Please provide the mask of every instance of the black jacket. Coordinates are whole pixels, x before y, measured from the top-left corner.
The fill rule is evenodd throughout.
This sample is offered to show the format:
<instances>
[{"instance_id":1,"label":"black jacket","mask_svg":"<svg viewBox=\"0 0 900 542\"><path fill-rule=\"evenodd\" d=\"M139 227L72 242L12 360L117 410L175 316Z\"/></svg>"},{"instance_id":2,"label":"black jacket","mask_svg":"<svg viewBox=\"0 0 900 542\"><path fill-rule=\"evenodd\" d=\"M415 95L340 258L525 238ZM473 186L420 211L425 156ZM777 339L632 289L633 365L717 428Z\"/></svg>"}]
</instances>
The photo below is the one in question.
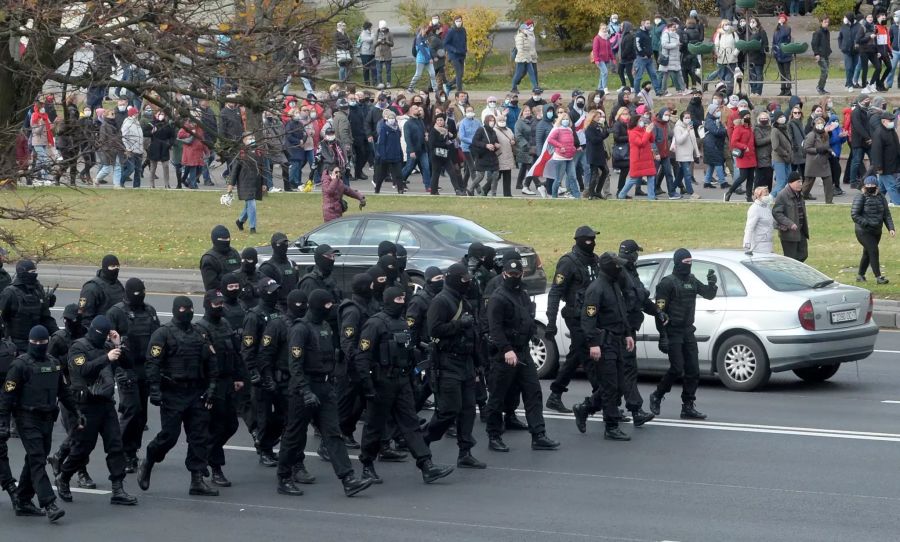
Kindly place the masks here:
<instances>
[{"instance_id":1,"label":"black jacket","mask_svg":"<svg viewBox=\"0 0 900 542\"><path fill-rule=\"evenodd\" d=\"M475 160L475 167L476 171L499 171L499 162L497 152L486 148L487 144L498 145L497 136L493 129L488 126L483 126L475 132L470 149Z\"/></svg>"},{"instance_id":2,"label":"black jacket","mask_svg":"<svg viewBox=\"0 0 900 542\"><path fill-rule=\"evenodd\" d=\"M882 126L874 133L873 137L872 146L870 150L870 172L876 172L880 174L889 175L897 173L900 169L900 141L895 130L885 128Z\"/></svg>"},{"instance_id":3,"label":"black jacket","mask_svg":"<svg viewBox=\"0 0 900 542\"><path fill-rule=\"evenodd\" d=\"M587 141L585 146L587 155L588 163L593 166L597 166L606 164L608 159L607 153L604 142L609 137L609 129L605 126L601 126L596 123L592 123L585 131L585 135Z\"/></svg>"},{"instance_id":4,"label":"black jacket","mask_svg":"<svg viewBox=\"0 0 900 542\"><path fill-rule=\"evenodd\" d=\"M635 34L629 29L624 31L624 23L623 25L623 32L620 41L620 48L619 52L620 56L620 61L624 63L632 63L636 58L637 54L635 46ZM650 46L648 40L648 50Z\"/></svg>"},{"instance_id":5,"label":"black jacket","mask_svg":"<svg viewBox=\"0 0 900 542\"><path fill-rule=\"evenodd\" d=\"M635 34L636 57L652 57L652 40L649 32L642 29L639 29Z\"/></svg>"},{"instance_id":6,"label":"black jacket","mask_svg":"<svg viewBox=\"0 0 900 542\"><path fill-rule=\"evenodd\" d=\"M855 225L856 230L879 234L883 225L890 231L895 230L894 225L886 198L882 194L868 195L863 192L855 196L851 209L851 217Z\"/></svg>"},{"instance_id":7,"label":"black jacket","mask_svg":"<svg viewBox=\"0 0 900 542\"><path fill-rule=\"evenodd\" d=\"M830 41L830 31L826 28L820 28L812 34L811 46L813 54L821 57L827 59L830 55L832 51Z\"/></svg>"},{"instance_id":8,"label":"black jacket","mask_svg":"<svg viewBox=\"0 0 900 542\"><path fill-rule=\"evenodd\" d=\"M855 42L854 37L855 29L855 25L847 24L843 24L839 30L838 39L838 46L840 51L845 54L851 54L855 52Z\"/></svg>"},{"instance_id":9,"label":"black jacket","mask_svg":"<svg viewBox=\"0 0 900 542\"><path fill-rule=\"evenodd\" d=\"M866 141L872 139L869 129L868 122L868 111L863 107L858 105L851 111L851 135L850 146L853 148L861 148L866 147L870 144Z\"/></svg>"}]
</instances>

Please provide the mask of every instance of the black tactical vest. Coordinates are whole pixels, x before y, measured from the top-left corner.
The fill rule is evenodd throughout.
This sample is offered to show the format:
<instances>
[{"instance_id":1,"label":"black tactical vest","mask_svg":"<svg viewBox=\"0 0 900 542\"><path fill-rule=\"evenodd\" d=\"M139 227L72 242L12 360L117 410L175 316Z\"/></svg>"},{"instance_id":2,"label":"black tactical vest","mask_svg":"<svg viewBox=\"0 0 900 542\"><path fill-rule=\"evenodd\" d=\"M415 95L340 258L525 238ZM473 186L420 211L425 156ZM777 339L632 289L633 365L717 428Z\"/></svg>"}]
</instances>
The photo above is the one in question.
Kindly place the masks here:
<instances>
[{"instance_id":1,"label":"black tactical vest","mask_svg":"<svg viewBox=\"0 0 900 542\"><path fill-rule=\"evenodd\" d=\"M19 400L18 409L26 411L51 412L56 410L61 367L59 360L51 356L47 356L40 362L33 359L28 353L20 358L26 360L28 376L23 385Z\"/></svg>"},{"instance_id":2,"label":"black tactical vest","mask_svg":"<svg viewBox=\"0 0 900 542\"><path fill-rule=\"evenodd\" d=\"M177 382L192 381L197 381L203 378L201 357L203 348L206 348L204 340L196 324L192 324L191 328L187 331L183 330L173 323L165 324L169 329L167 336L165 361L161 364L160 369L164 383L167 378Z\"/></svg>"},{"instance_id":3,"label":"black tactical vest","mask_svg":"<svg viewBox=\"0 0 900 542\"><path fill-rule=\"evenodd\" d=\"M235 348L234 343L234 332L226 325L224 321L218 324L214 324L205 318L199 320L196 324L200 331L212 345L216 353L219 377L221 379L229 379L235 375L237 360L239 353Z\"/></svg>"},{"instance_id":4,"label":"black tactical vest","mask_svg":"<svg viewBox=\"0 0 900 542\"><path fill-rule=\"evenodd\" d=\"M306 325L310 336L310 346L308 350L305 354L304 371L309 374L320 375L328 375L334 372L336 359L333 344L333 332L330 325L326 322L319 324L314 323L304 320L293 325Z\"/></svg>"},{"instance_id":5,"label":"black tactical vest","mask_svg":"<svg viewBox=\"0 0 900 542\"><path fill-rule=\"evenodd\" d=\"M408 369L413 363L411 339L407 322L402 318L392 318L381 312L371 318L383 321L383 328L386 330L380 338L378 365L387 368Z\"/></svg>"},{"instance_id":6,"label":"black tactical vest","mask_svg":"<svg viewBox=\"0 0 900 542\"><path fill-rule=\"evenodd\" d=\"M100 293L102 303L96 307L95 312L91 314L86 313L82 316L87 325L96 315L105 315L110 308L119 303L123 302L125 293L122 285L118 280L112 283L102 279L98 276L91 279L88 283L93 284L94 289Z\"/></svg>"},{"instance_id":7,"label":"black tactical vest","mask_svg":"<svg viewBox=\"0 0 900 542\"><path fill-rule=\"evenodd\" d=\"M245 315L245 311L239 302L230 303L227 300L224 304L224 312L223 317L230 325L233 330L240 336L242 332L243 322Z\"/></svg>"},{"instance_id":8,"label":"black tactical vest","mask_svg":"<svg viewBox=\"0 0 900 542\"><path fill-rule=\"evenodd\" d=\"M43 300L42 292L39 286L29 286L25 288L13 286L17 301L18 309L7 330L9 337L15 342L18 349L22 352L27 351L28 337L31 329L41 323L41 312Z\"/></svg>"},{"instance_id":9,"label":"black tactical vest","mask_svg":"<svg viewBox=\"0 0 900 542\"><path fill-rule=\"evenodd\" d=\"M119 302L115 306L125 313L128 318L127 343L130 358L137 364L143 364L152 334L155 329L159 327L159 321L154 308L148 305L141 311L136 311L123 302Z\"/></svg>"},{"instance_id":10,"label":"black tactical vest","mask_svg":"<svg viewBox=\"0 0 900 542\"><path fill-rule=\"evenodd\" d=\"M299 280L299 275L293 263L289 260L286 262L277 262L271 259L262 264L257 273L274 278L281 285L279 296L279 300L283 303L286 299L288 294L297 287Z\"/></svg>"}]
</instances>

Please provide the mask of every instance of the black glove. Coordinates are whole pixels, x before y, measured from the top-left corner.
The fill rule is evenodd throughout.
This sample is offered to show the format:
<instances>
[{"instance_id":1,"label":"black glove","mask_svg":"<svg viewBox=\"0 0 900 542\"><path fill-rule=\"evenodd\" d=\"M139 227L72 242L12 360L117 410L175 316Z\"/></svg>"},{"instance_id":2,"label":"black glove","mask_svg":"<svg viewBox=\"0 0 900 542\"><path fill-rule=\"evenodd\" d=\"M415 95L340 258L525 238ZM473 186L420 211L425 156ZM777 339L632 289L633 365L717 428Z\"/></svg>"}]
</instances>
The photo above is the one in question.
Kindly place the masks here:
<instances>
[{"instance_id":1,"label":"black glove","mask_svg":"<svg viewBox=\"0 0 900 542\"><path fill-rule=\"evenodd\" d=\"M151 386L149 390L148 398L150 403L155 406L161 406L162 398L160 388L157 386Z\"/></svg>"},{"instance_id":2,"label":"black glove","mask_svg":"<svg viewBox=\"0 0 900 542\"><path fill-rule=\"evenodd\" d=\"M657 314L657 318L661 324L666 325L667 325L669 321L669 317L668 316L665 312L661 311L660 310Z\"/></svg>"},{"instance_id":3,"label":"black glove","mask_svg":"<svg viewBox=\"0 0 900 542\"><path fill-rule=\"evenodd\" d=\"M85 416L81 411L77 411L76 414L76 427L78 428L82 428L86 427L87 423L87 420Z\"/></svg>"},{"instance_id":4,"label":"black glove","mask_svg":"<svg viewBox=\"0 0 900 542\"><path fill-rule=\"evenodd\" d=\"M260 385L262 380L259 371L255 369L248 370L248 379L251 385L255 386Z\"/></svg>"},{"instance_id":5,"label":"black glove","mask_svg":"<svg viewBox=\"0 0 900 542\"><path fill-rule=\"evenodd\" d=\"M556 324L551 322L547 326L545 330L545 336L551 339L556 336L558 332L558 328L557 328ZM548 316L548 322L550 319Z\"/></svg>"},{"instance_id":6,"label":"black glove","mask_svg":"<svg viewBox=\"0 0 900 542\"><path fill-rule=\"evenodd\" d=\"M207 410L211 410L213 406L215 388L211 386L202 394L200 398L202 402Z\"/></svg>"},{"instance_id":7,"label":"black glove","mask_svg":"<svg viewBox=\"0 0 900 542\"><path fill-rule=\"evenodd\" d=\"M659 339L658 346L659 350L663 353L668 353L669 349L669 342L666 334L662 334Z\"/></svg>"},{"instance_id":8,"label":"black glove","mask_svg":"<svg viewBox=\"0 0 900 542\"><path fill-rule=\"evenodd\" d=\"M305 407L309 409L315 409L319 407L321 403L318 397L310 390L303 390L302 394Z\"/></svg>"},{"instance_id":9,"label":"black glove","mask_svg":"<svg viewBox=\"0 0 900 542\"><path fill-rule=\"evenodd\" d=\"M54 307L57 301L57 298L55 294L51 293L52 294L49 294L47 298L48 306L52 308L53 307Z\"/></svg>"},{"instance_id":10,"label":"black glove","mask_svg":"<svg viewBox=\"0 0 900 542\"><path fill-rule=\"evenodd\" d=\"M713 285L717 284L717 277L714 270L710 269L707 274L707 280L709 285Z\"/></svg>"},{"instance_id":11,"label":"black glove","mask_svg":"<svg viewBox=\"0 0 900 542\"><path fill-rule=\"evenodd\" d=\"M374 384L370 377L365 377L362 379L362 383L364 395L367 400L374 400L376 397L376 392Z\"/></svg>"},{"instance_id":12,"label":"black glove","mask_svg":"<svg viewBox=\"0 0 900 542\"><path fill-rule=\"evenodd\" d=\"M129 390L134 386L135 381L131 375L126 371L118 371L115 378L118 386L122 389Z\"/></svg>"},{"instance_id":13,"label":"black glove","mask_svg":"<svg viewBox=\"0 0 900 542\"><path fill-rule=\"evenodd\" d=\"M271 375L265 375L262 380L262 390L269 392L275 392L277 388L276 384L274 380Z\"/></svg>"},{"instance_id":14,"label":"black glove","mask_svg":"<svg viewBox=\"0 0 900 542\"><path fill-rule=\"evenodd\" d=\"M474 326L475 321L473 316L470 314L465 314L459 319L460 324L463 329L468 329Z\"/></svg>"}]
</instances>

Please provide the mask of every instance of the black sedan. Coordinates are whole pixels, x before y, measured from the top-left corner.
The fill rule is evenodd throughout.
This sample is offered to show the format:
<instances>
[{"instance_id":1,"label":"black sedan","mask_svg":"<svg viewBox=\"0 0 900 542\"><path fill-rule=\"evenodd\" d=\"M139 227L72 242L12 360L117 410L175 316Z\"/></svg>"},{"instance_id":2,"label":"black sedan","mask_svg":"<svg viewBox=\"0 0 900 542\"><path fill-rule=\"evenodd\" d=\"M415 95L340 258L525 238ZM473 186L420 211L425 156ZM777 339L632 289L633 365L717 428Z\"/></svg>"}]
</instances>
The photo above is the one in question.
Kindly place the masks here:
<instances>
[{"instance_id":1,"label":"black sedan","mask_svg":"<svg viewBox=\"0 0 900 542\"><path fill-rule=\"evenodd\" d=\"M385 240L402 244L408 251L407 271L415 284L423 284L425 270L430 266L436 266L444 270L464 257L471 242L480 242L495 249L499 257L504 250L515 249L520 253L525 264L524 282L529 292L537 294L546 290L546 277L540 258L533 248L506 240L470 220L450 215L410 213L366 213L347 216L324 224L297 239L287 254L304 273L314 265L313 256L316 245L327 244L341 252L336 259L333 275L339 287L349 293L353 275L364 272L378 262L378 244ZM271 257L271 246L258 247L259 261L263 262Z\"/></svg>"}]
</instances>

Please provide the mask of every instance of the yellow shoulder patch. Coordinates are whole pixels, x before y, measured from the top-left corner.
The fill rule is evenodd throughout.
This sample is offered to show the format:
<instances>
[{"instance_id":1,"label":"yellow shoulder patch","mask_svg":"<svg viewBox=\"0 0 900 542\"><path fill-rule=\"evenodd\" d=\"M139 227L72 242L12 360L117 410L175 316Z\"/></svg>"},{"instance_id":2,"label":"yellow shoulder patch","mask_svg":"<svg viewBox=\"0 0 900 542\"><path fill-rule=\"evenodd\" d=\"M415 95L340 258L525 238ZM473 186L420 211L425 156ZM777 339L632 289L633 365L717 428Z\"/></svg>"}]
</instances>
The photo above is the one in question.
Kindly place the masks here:
<instances>
[{"instance_id":1,"label":"yellow shoulder patch","mask_svg":"<svg viewBox=\"0 0 900 542\"><path fill-rule=\"evenodd\" d=\"M561 273L557 273L554 279L554 283L557 285L562 285L565 280L565 276Z\"/></svg>"},{"instance_id":2,"label":"yellow shoulder patch","mask_svg":"<svg viewBox=\"0 0 900 542\"><path fill-rule=\"evenodd\" d=\"M154 357L158 357L161 355L162 351L162 347L159 345L153 345L150 350L151 356Z\"/></svg>"},{"instance_id":3,"label":"yellow shoulder patch","mask_svg":"<svg viewBox=\"0 0 900 542\"><path fill-rule=\"evenodd\" d=\"M73 361L74 365L78 366L82 366L86 361L86 359L84 355L79 355L75 357Z\"/></svg>"},{"instance_id":4,"label":"yellow shoulder patch","mask_svg":"<svg viewBox=\"0 0 900 542\"><path fill-rule=\"evenodd\" d=\"M367 339L362 339L359 346L361 351L367 351L371 346L371 342Z\"/></svg>"},{"instance_id":5,"label":"yellow shoulder patch","mask_svg":"<svg viewBox=\"0 0 900 542\"><path fill-rule=\"evenodd\" d=\"M666 300L664 299L658 299L657 301L656 299L656 304L659 310L665 310L666 308Z\"/></svg>"},{"instance_id":6,"label":"yellow shoulder patch","mask_svg":"<svg viewBox=\"0 0 900 542\"><path fill-rule=\"evenodd\" d=\"M354 335L355 331L354 327L352 326L346 326L343 331L344 335L348 338L350 338Z\"/></svg>"},{"instance_id":7,"label":"yellow shoulder patch","mask_svg":"<svg viewBox=\"0 0 900 542\"><path fill-rule=\"evenodd\" d=\"M251 335L245 335L243 338L243 344L248 347L252 346L254 343L255 338Z\"/></svg>"},{"instance_id":8,"label":"yellow shoulder patch","mask_svg":"<svg viewBox=\"0 0 900 542\"><path fill-rule=\"evenodd\" d=\"M585 310L587 315L590 317L596 316L597 312L597 307L593 305L588 305Z\"/></svg>"},{"instance_id":9,"label":"yellow shoulder patch","mask_svg":"<svg viewBox=\"0 0 900 542\"><path fill-rule=\"evenodd\" d=\"M16 382L9 380L7 380L4 385L4 390L8 393L9 393L13 392L16 388Z\"/></svg>"},{"instance_id":10,"label":"yellow shoulder patch","mask_svg":"<svg viewBox=\"0 0 900 542\"><path fill-rule=\"evenodd\" d=\"M87 301L86 298L82 297L80 297L78 302L79 308L83 309L86 305Z\"/></svg>"},{"instance_id":11,"label":"yellow shoulder patch","mask_svg":"<svg viewBox=\"0 0 900 542\"><path fill-rule=\"evenodd\" d=\"M415 324L415 319L412 317L408 317L407 316L406 321L409 327L413 327Z\"/></svg>"},{"instance_id":12,"label":"yellow shoulder patch","mask_svg":"<svg viewBox=\"0 0 900 542\"><path fill-rule=\"evenodd\" d=\"M272 337L267 335L264 335L263 338L263 346L268 346L270 345L272 341Z\"/></svg>"},{"instance_id":13,"label":"yellow shoulder patch","mask_svg":"<svg viewBox=\"0 0 900 542\"><path fill-rule=\"evenodd\" d=\"M303 351L301 347L295 346L296 347L292 347L291 352L291 353L294 358L300 358L302 355Z\"/></svg>"}]
</instances>

